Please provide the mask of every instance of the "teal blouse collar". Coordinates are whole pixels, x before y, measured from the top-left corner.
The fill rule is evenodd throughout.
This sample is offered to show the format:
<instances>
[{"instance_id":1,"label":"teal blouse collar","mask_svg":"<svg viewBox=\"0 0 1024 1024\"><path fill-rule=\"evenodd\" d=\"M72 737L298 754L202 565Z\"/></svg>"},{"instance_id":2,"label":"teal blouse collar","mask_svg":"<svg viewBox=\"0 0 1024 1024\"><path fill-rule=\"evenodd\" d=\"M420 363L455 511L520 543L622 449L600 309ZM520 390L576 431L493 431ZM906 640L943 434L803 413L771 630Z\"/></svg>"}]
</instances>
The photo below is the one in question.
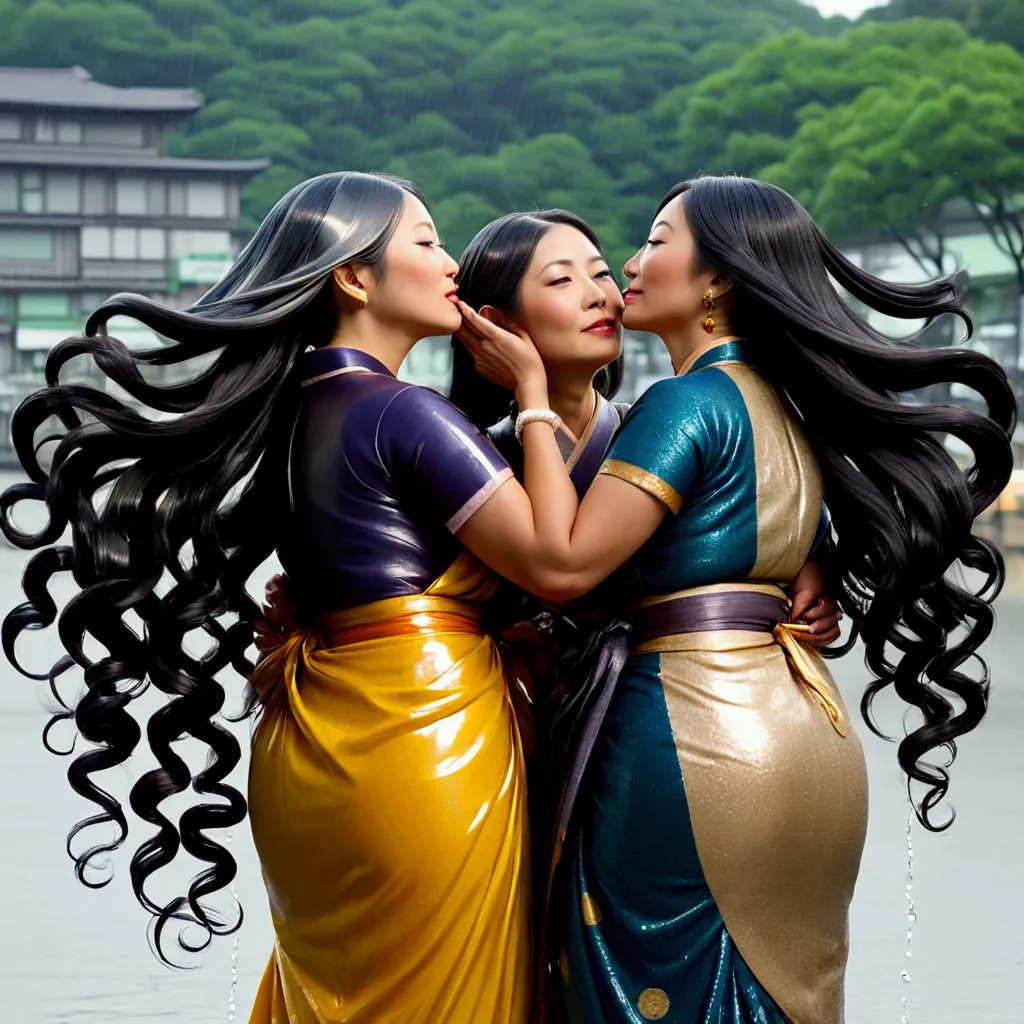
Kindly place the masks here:
<instances>
[{"instance_id":1,"label":"teal blouse collar","mask_svg":"<svg viewBox=\"0 0 1024 1024\"><path fill-rule=\"evenodd\" d=\"M710 366L728 362L755 363L755 355L754 346L748 341L742 339L716 344L703 351L698 351L697 357L694 361L684 368L681 375L688 375Z\"/></svg>"}]
</instances>

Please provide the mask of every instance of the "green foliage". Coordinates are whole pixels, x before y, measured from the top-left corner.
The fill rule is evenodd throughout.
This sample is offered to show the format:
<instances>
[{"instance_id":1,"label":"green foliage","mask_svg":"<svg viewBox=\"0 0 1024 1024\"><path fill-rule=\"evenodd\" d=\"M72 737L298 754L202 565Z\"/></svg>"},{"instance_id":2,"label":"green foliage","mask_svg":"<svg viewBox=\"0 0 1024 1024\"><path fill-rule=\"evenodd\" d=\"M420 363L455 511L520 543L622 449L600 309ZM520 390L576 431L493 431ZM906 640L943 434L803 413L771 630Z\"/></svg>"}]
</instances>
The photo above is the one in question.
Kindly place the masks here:
<instances>
[{"instance_id":1,"label":"green foliage","mask_svg":"<svg viewBox=\"0 0 1024 1024\"><path fill-rule=\"evenodd\" d=\"M673 140L683 164L714 172L756 173L769 160L782 159L801 123L813 110L850 103L867 88L879 85L909 88L923 75L934 74L945 80L958 73L971 73L971 60L996 62L996 71L1005 70L1017 57L1009 48L995 48L969 37L964 28L952 22L919 19L893 24L866 24L835 38L813 37L797 30L771 37L750 49L729 67L709 75L690 91Z\"/></svg>"},{"instance_id":2,"label":"green foliage","mask_svg":"<svg viewBox=\"0 0 1024 1024\"><path fill-rule=\"evenodd\" d=\"M342 168L386 170L413 178L433 202L435 216L455 255L486 220L511 209L564 205L592 220L617 267L643 237L655 202L671 183L701 170L764 174L787 185L839 236L883 229L900 238L924 260L942 251L942 213L949 200L969 203L987 216L1015 208L1014 181L1024 181L1020 124L1022 58L1002 41L1024 50L1024 0L895 0L868 13L854 29L843 18L824 19L800 0L630 0L236 0L0 0L0 64L82 66L112 85L196 87L208 102L168 141L168 153L205 157L270 157L274 167L248 187L242 201L245 223L252 228L289 186L311 174Z\"/></svg>"},{"instance_id":3,"label":"green foliage","mask_svg":"<svg viewBox=\"0 0 1024 1024\"><path fill-rule=\"evenodd\" d=\"M963 38L959 47L946 50L941 61L913 82L898 74L891 82L867 88L851 101L831 107L811 106L802 111L802 123L781 160L760 170L759 175L784 186L805 203L826 232L842 237L880 230L901 241L930 273L943 270L944 236L953 203L970 210L984 223L998 246L1017 263L1020 286L1024 285L1024 57L1004 46Z\"/></svg>"},{"instance_id":4,"label":"green foliage","mask_svg":"<svg viewBox=\"0 0 1024 1024\"><path fill-rule=\"evenodd\" d=\"M388 170L413 177L433 201L437 218L456 254L486 219L511 209L566 205L600 226L613 262L621 263L642 236L655 201L666 187L693 169L665 141L676 130L688 90L707 73L729 67L745 49L766 37L795 28L821 34L839 29L797 0L740 0L631 0L363 0L0 0L0 64L87 67L98 80L118 85L194 87L204 94L208 105L172 138L168 151L181 155L273 158L274 169L247 188L242 205L248 226L256 224L286 185L311 174L341 168Z\"/></svg>"},{"instance_id":5,"label":"green foliage","mask_svg":"<svg viewBox=\"0 0 1024 1024\"><path fill-rule=\"evenodd\" d=\"M960 22L973 36L993 42L1003 42L1024 53L1024 0L891 0L887 6L869 9L864 16L864 20L881 21L892 21L915 17L945 18Z\"/></svg>"}]
</instances>

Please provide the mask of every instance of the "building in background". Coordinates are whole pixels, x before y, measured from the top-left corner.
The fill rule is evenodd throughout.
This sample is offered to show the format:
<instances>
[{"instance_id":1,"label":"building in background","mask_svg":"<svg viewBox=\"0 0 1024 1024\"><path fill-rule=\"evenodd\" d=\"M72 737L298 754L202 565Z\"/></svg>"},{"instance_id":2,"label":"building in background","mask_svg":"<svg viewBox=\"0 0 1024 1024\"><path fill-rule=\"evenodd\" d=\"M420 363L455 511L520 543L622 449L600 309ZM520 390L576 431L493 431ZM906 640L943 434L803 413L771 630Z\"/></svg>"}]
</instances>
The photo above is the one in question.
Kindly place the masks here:
<instances>
[{"instance_id":1,"label":"building in background","mask_svg":"<svg viewBox=\"0 0 1024 1024\"><path fill-rule=\"evenodd\" d=\"M95 82L84 68L0 68L0 461L10 461L9 426L11 412L27 393L39 386L47 352L60 340L81 331L87 314L114 291L138 292L179 307L195 300L223 275L237 251L240 192L245 183L270 162L184 159L161 156L161 144L178 123L202 107L202 99L190 89L117 88ZM134 347L160 343L153 334L130 321L111 324L109 332Z\"/></svg>"}]
</instances>

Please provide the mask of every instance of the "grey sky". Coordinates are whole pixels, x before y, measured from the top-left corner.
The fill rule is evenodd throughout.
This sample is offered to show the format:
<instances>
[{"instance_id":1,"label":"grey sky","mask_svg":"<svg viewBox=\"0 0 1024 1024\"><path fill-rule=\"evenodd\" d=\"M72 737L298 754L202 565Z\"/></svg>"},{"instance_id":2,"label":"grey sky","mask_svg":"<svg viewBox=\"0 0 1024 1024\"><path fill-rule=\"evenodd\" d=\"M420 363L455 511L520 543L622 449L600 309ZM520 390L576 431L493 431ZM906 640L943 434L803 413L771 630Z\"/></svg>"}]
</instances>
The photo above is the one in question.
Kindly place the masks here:
<instances>
[{"instance_id":1,"label":"grey sky","mask_svg":"<svg viewBox=\"0 0 1024 1024\"><path fill-rule=\"evenodd\" d=\"M856 17L869 7L884 5L887 0L803 0L810 6L815 7L825 15L841 14L851 18Z\"/></svg>"}]
</instances>

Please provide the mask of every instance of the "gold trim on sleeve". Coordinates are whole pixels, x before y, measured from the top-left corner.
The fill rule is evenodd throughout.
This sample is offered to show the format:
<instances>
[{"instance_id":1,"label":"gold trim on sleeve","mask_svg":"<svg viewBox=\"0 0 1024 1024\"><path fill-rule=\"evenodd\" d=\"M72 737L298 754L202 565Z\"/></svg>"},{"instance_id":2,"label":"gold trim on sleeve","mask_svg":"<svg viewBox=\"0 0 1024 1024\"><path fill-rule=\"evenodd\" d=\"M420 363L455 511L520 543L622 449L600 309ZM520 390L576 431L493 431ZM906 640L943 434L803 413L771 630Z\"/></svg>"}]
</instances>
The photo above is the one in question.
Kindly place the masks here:
<instances>
[{"instance_id":1,"label":"gold trim on sleeve","mask_svg":"<svg viewBox=\"0 0 1024 1024\"><path fill-rule=\"evenodd\" d=\"M654 474L628 463L615 459L606 459L599 470L599 474L614 476L627 482L647 492L665 504L674 515L678 514L682 506L682 498L673 487Z\"/></svg>"}]
</instances>

